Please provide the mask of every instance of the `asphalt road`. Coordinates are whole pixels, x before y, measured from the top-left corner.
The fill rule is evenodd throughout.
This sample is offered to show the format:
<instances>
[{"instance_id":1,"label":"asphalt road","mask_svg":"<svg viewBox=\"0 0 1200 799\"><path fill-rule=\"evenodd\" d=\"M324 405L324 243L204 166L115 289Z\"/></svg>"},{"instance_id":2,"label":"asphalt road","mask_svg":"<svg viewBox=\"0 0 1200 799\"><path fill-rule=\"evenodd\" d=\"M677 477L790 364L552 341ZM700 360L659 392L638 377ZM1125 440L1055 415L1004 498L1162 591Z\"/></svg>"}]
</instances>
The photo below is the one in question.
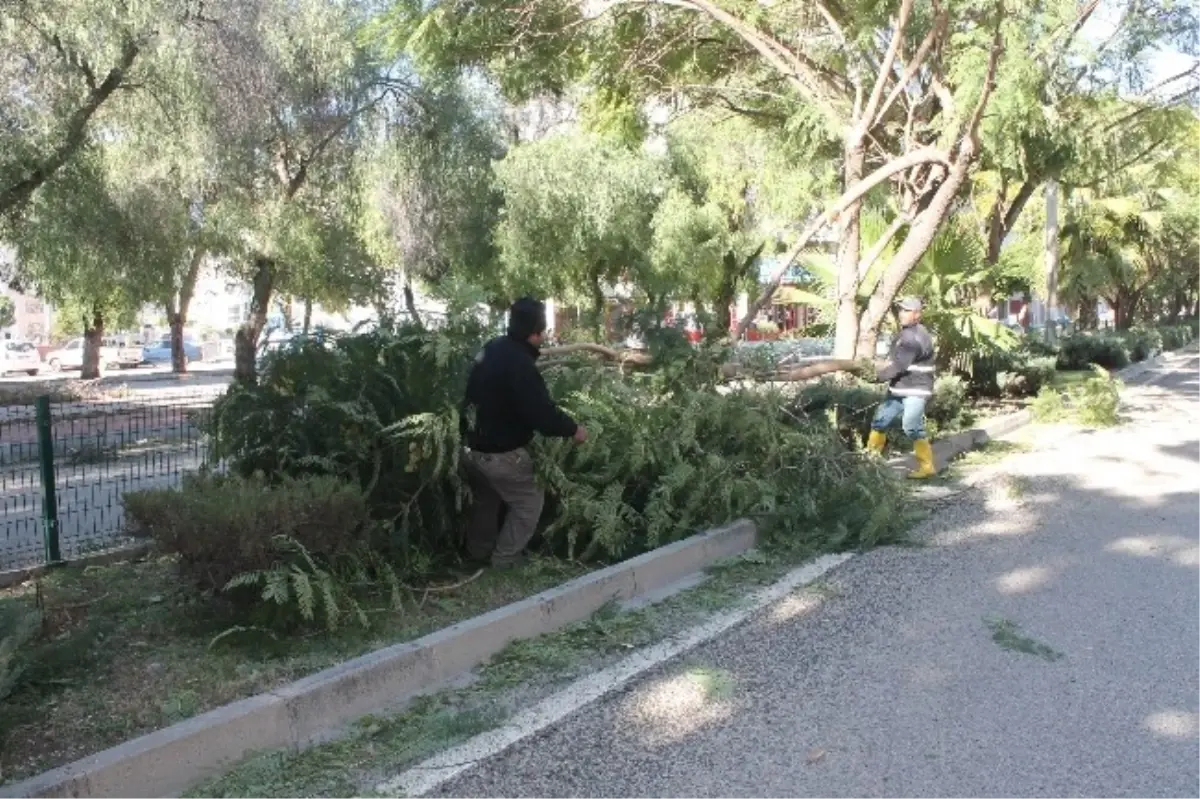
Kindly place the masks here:
<instances>
[{"instance_id":1,"label":"asphalt road","mask_svg":"<svg viewBox=\"0 0 1200 799\"><path fill-rule=\"evenodd\" d=\"M201 361L189 365L189 374L182 378L174 376L169 365L144 366L133 369L107 371L98 382L107 387L126 386L132 395L152 394L165 389L177 390L183 387L198 386L202 387L227 385L232 381L233 365L231 361L205 362ZM24 384L79 380L79 370L56 372L45 370L34 376L20 375L0 376L0 390L7 386L18 387Z\"/></svg>"},{"instance_id":2,"label":"asphalt road","mask_svg":"<svg viewBox=\"0 0 1200 799\"><path fill-rule=\"evenodd\" d=\"M1098 432L1040 431L1031 452L1006 459L988 480L948 501L916 533L925 546L879 549L855 558L829 575L816 603L785 600L725 634L440 786L439 796L1200 796L1197 729L1200 656L1198 505L1200 498L1200 415L1196 404L1198 358L1189 355L1148 376L1151 385L1130 388L1125 402L1130 424Z\"/></svg>"}]
</instances>

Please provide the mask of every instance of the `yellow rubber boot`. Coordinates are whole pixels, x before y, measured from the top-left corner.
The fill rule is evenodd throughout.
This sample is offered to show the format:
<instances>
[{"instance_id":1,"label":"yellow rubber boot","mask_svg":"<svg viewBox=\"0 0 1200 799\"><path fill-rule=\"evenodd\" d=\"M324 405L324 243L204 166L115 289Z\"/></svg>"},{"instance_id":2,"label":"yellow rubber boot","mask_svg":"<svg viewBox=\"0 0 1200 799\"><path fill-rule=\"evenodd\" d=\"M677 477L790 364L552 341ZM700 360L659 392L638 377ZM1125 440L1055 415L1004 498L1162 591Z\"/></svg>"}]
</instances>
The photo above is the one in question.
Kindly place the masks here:
<instances>
[{"instance_id":1,"label":"yellow rubber boot","mask_svg":"<svg viewBox=\"0 0 1200 799\"><path fill-rule=\"evenodd\" d=\"M867 449L872 453L882 454L886 443L886 434L880 431L872 430L869 435L867 442Z\"/></svg>"},{"instance_id":2,"label":"yellow rubber boot","mask_svg":"<svg viewBox=\"0 0 1200 799\"><path fill-rule=\"evenodd\" d=\"M914 454L917 462L917 466L916 470L910 473L909 477L915 479L922 479L931 477L937 475L932 448L930 442L925 439L921 439L914 442Z\"/></svg>"}]
</instances>

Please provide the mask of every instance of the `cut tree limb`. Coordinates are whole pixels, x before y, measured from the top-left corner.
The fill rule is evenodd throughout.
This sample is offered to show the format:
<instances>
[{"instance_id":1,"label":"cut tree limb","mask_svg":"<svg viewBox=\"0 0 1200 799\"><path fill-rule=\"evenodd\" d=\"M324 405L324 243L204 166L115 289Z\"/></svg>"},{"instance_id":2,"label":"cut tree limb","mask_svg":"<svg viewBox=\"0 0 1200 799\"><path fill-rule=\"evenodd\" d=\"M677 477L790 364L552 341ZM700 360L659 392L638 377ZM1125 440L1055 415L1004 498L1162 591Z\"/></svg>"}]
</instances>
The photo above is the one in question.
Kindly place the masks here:
<instances>
[{"instance_id":1,"label":"cut tree limb","mask_svg":"<svg viewBox=\"0 0 1200 799\"><path fill-rule=\"evenodd\" d=\"M830 359L804 365L770 371L755 370L739 364L726 364L721 367L721 377L726 380L747 379L757 379L778 382L798 382L837 372L860 372L864 367L861 362L847 359ZM653 366L653 357L647 353L628 350L622 350L591 343L574 344L543 348L540 354L545 358L582 354L599 356L607 361L644 367Z\"/></svg>"}]
</instances>

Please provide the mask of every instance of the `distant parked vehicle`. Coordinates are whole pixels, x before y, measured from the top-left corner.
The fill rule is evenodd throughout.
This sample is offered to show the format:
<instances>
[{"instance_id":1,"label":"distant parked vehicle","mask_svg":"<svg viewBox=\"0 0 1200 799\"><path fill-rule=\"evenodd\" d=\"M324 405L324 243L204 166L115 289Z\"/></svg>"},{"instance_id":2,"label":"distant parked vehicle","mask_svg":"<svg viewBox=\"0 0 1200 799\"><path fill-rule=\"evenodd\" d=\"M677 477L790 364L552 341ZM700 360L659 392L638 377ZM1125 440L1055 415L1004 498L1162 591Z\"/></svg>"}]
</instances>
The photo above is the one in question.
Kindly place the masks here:
<instances>
[{"instance_id":1,"label":"distant parked vehicle","mask_svg":"<svg viewBox=\"0 0 1200 799\"><path fill-rule=\"evenodd\" d=\"M120 368L136 368L144 362L144 347L127 336L115 336L102 338L102 346L115 351L115 360L107 363L113 363Z\"/></svg>"},{"instance_id":2,"label":"distant parked vehicle","mask_svg":"<svg viewBox=\"0 0 1200 799\"><path fill-rule=\"evenodd\" d=\"M172 360L171 340L169 336L164 336L160 340L147 344L143 349L143 362L151 365L170 364ZM203 359L203 353L201 345L192 338L185 337L183 341L183 347L185 359L185 364Z\"/></svg>"},{"instance_id":3,"label":"distant parked vehicle","mask_svg":"<svg viewBox=\"0 0 1200 799\"><path fill-rule=\"evenodd\" d=\"M99 361L101 369L131 368L141 364L143 359L143 347L123 345L117 339L102 339ZM46 353L45 361L50 370L55 371L81 369L83 364L84 338L77 338L69 341L61 347Z\"/></svg>"},{"instance_id":4,"label":"distant parked vehicle","mask_svg":"<svg viewBox=\"0 0 1200 799\"><path fill-rule=\"evenodd\" d=\"M37 349L34 345L26 342L17 342L7 341L0 350L0 375L23 373L33 376L37 375L42 367L42 362Z\"/></svg>"}]
</instances>

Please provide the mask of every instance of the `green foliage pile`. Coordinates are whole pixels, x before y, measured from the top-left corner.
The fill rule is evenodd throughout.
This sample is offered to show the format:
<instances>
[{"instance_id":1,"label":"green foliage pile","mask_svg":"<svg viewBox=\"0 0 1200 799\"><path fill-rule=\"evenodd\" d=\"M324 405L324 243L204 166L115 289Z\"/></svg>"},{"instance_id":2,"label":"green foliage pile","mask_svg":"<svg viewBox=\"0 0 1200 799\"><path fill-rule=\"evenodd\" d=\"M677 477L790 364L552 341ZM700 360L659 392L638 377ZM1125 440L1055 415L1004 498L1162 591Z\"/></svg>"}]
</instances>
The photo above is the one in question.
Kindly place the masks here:
<instances>
[{"instance_id":1,"label":"green foliage pile","mask_svg":"<svg viewBox=\"0 0 1200 799\"><path fill-rule=\"evenodd\" d=\"M1093 367L1094 376L1064 393L1049 386L1043 388L1031 404L1031 411L1036 421L1050 423L1070 419L1086 427L1109 427L1120 423L1119 411L1121 382L1101 367Z\"/></svg>"},{"instance_id":2,"label":"green foliage pile","mask_svg":"<svg viewBox=\"0 0 1200 799\"><path fill-rule=\"evenodd\" d=\"M1073 388L1070 393L1070 400L1079 423L1088 427L1107 427L1117 425L1120 420L1118 412L1120 401L1121 382L1099 367L1095 367L1096 376Z\"/></svg>"},{"instance_id":3,"label":"green foliage pile","mask_svg":"<svg viewBox=\"0 0 1200 799\"><path fill-rule=\"evenodd\" d=\"M1029 406L1034 419L1042 423L1051 423L1063 420L1067 415L1067 409L1062 392L1050 386L1046 386L1041 389Z\"/></svg>"},{"instance_id":4,"label":"green foliage pile","mask_svg":"<svg viewBox=\"0 0 1200 799\"><path fill-rule=\"evenodd\" d=\"M344 596L324 596L325 575L345 574L334 564L376 552L403 574L455 559L469 490L459 463L458 405L471 361L488 334L487 322L460 314L436 331L408 325L302 342L267 359L258 386L232 388L215 406L209 429L228 475L193 478L179 491L131 495L127 513L167 551L180 553L186 571L206 587L255 590L272 603L296 602L306 592L304 619L335 614L328 624L356 611ZM715 389L720 350L688 346L672 329L649 338L660 368L632 374L579 359L542 364L552 393L592 434L586 445L539 439L533 445L540 479L549 491L542 536L554 554L594 562L628 557L739 517L754 517L768 535L813 548L860 547L884 540L897 531L902 490L889 472L845 444L824 414L805 413L784 392L747 388L724 393Z\"/></svg>"}]
</instances>

